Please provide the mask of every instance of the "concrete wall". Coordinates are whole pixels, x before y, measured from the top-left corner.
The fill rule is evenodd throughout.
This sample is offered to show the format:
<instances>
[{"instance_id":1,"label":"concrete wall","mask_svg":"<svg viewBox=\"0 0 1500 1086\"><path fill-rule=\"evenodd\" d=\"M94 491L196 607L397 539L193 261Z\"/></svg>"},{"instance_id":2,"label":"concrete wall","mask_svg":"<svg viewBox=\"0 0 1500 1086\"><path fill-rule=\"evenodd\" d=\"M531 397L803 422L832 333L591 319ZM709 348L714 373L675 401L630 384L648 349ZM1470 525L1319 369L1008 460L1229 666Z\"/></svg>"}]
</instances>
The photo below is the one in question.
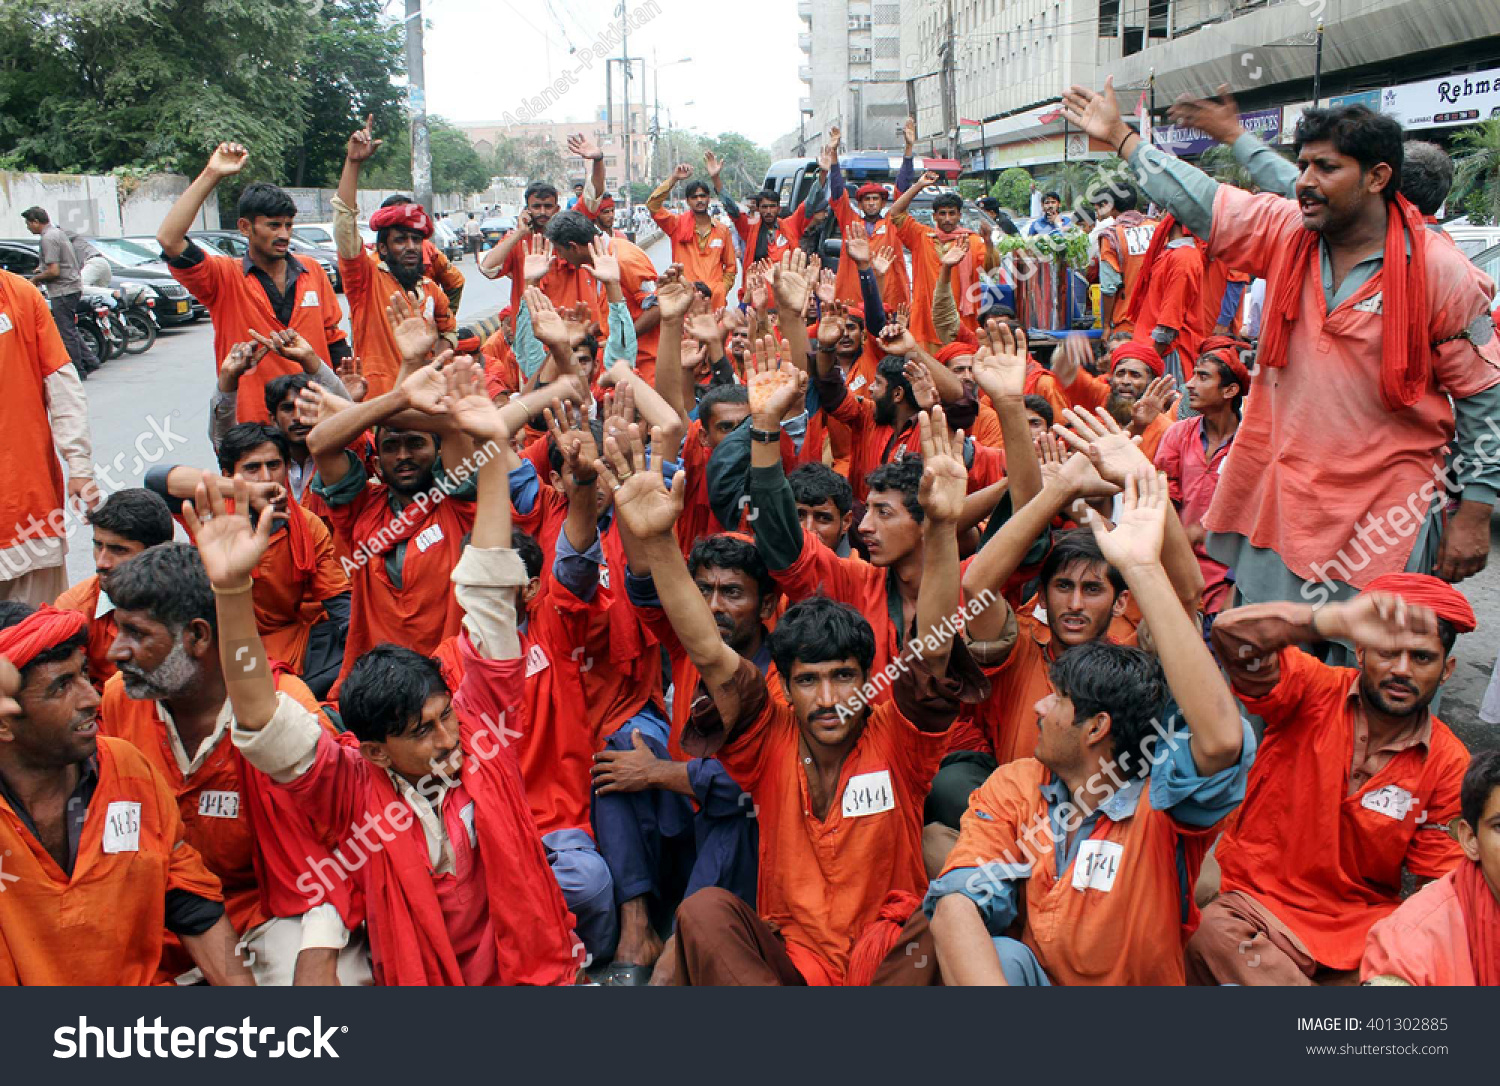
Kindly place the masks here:
<instances>
[{"instance_id":1,"label":"concrete wall","mask_svg":"<svg viewBox=\"0 0 1500 1086\"><path fill-rule=\"evenodd\" d=\"M166 174L154 175L138 182L113 176L21 173L0 171L0 236L27 237L20 213L33 205L44 208L54 223L73 231L107 237L154 233L169 209L190 182L183 176ZM197 229L219 229L217 203L210 199L195 223Z\"/></svg>"},{"instance_id":2,"label":"concrete wall","mask_svg":"<svg viewBox=\"0 0 1500 1086\"><path fill-rule=\"evenodd\" d=\"M328 222L332 220L331 198L338 192L335 188L285 188L296 205L299 220L307 222ZM399 192L410 197L410 190L389 190L361 189L358 193L359 211L362 218L366 218L379 208L384 199ZM435 194L434 201L436 206L430 210L446 212L466 209L470 199L462 194Z\"/></svg>"}]
</instances>

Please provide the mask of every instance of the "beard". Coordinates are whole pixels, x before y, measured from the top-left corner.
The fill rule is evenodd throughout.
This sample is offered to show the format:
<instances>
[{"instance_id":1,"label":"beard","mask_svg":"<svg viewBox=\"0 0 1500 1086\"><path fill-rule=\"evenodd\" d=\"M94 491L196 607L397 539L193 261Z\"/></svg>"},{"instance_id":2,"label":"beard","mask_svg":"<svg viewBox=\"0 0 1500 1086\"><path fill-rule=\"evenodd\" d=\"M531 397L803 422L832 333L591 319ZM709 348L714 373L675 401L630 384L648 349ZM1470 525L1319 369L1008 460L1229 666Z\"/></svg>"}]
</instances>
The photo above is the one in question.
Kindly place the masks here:
<instances>
[{"instance_id":1,"label":"beard","mask_svg":"<svg viewBox=\"0 0 1500 1086\"><path fill-rule=\"evenodd\" d=\"M148 672L128 663L121 663L119 667L127 696L134 700L160 700L181 694L199 680L200 667L186 651L179 636L170 653L156 668Z\"/></svg>"},{"instance_id":2,"label":"beard","mask_svg":"<svg viewBox=\"0 0 1500 1086\"><path fill-rule=\"evenodd\" d=\"M420 261L409 267L398 261L387 261L387 267L404 291L412 291L422 279L423 271Z\"/></svg>"},{"instance_id":3,"label":"beard","mask_svg":"<svg viewBox=\"0 0 1500 1086\"><path fill-rule=\"evenodd\" d=\"M1127 426L1131 423L1135 399L1111 392L1106 401L1105 408L1114 420L1121 426Z\"/></svg>"},{"instance_id":4,"label":"beard","mask_svg":"<svg viewBox=\"0 0 1500 1086\"><path fill-rule=\"evenodd\" d=\"M873 408L873 420L876 425L889 426L894 424L895 414L895 405L891 397L887 396L874 401Z\"/></svg>"},{"instance_id":5,"label":"beard","mask_svg":"<svg viewBox=\"0 0 1500 1086\"><path fill-rule=\"evenodd\" d=\"M1360 679L1360 698L1384 715L1399 718L1415 716L1426 711L1436 693L1436 688L1423 698L1415 685L1408 683L1404 684L1413 696L1412 702L1406 707L1394 706L1386 700L1378 684L1372 683L1362 675Z\"/></svg>"}]
</instances>

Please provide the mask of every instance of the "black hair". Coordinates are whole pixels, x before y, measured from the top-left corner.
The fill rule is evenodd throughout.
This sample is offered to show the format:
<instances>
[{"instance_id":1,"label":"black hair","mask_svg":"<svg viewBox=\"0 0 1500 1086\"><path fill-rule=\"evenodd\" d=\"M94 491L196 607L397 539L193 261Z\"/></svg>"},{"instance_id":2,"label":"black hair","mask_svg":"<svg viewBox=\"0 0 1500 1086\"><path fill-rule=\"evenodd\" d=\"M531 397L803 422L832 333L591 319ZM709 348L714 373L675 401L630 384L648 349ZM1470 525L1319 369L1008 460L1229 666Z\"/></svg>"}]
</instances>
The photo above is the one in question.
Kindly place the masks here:
<instances>
[{"instance_id":1,"label":"black hair","mask_svg":"<svg viewBox=\"0 0 1500 1086\"><path fill-rule=\"evenodd\" d=\"M599 344L597 338L591 333L585 333L578 345L580 347L586 348L591 356L597 358L599 351Z\"/></svg>"},{"instance_id":2,"label":"black hair","mask_svg":"<svg viewBox=\"0 0 1500 1086\"><path fill-rule=\"evenodd\" d=\"M255 449L267 443L274 444L284 460L290 457L289 441L279 429L269 424L257 422L244 422L231 427L223 436L217 450L217 456L220 472L226 476L231 476L240 460Z\"/></svg>"},{"instance_id":3,"label":"black hair","mask_svg":"<svg viewBox=\"0 0 1500 1086\"><path fill-rule=\"evenodd\" d=\"M906 403L915 409L916 405L914 390L905 375L905 366L907 361L904 357L896 355L885 355L877 365L877 374L885 378L888 388L892 391L899 389L904 390Z\"/></svg>"},{"instance_id":4,"label":"black hair","mask_svg":"<svg viewBox=\"0 0 1500 1086\"><path fill-rule=\"evenodd\" d=\"M22 212L22 217L24 221L41 223L45 224L51 222L48 213L42 208L38 206L32 206Z\"/></svg>"},{"instance_id":5,"label":"black hair","mask_svg":"<svg viewBox=\"0 0 1500 1086\"><path fill-rule=\"evenodd\" d=\"M1055 191L1047 191L1042 194L1042 200L1053 199L1061 203L1062 201L1061 195Z\"/></svg>"},{"instance_id":6,"label":"black hair","mask_svg":"<svg viewBox=\"0 0 1500 1086\"><path fill-rule=\"evenodd\" d=\"M731 534L721 533L701 537L696 540L687 560L690 575L695 577L700 569L707 567L740 571L754 581L763 600L775 590L775 582L764 560L754 543Z\"/></svg>"},{"instance_id":7,"label":"black hair","mask_svg":"<svg viewBox=\"0 0 1500 1086\"><path fill-rule=\"evenodd\" d=\"M111 494L102 505L86 514L90 525L113 533L148 548L172 540L174 533L174 523L169 506L159 494L144 488L124 488Z\"/></svg>"},{"instance_id":8,"label":"black hair","mask_svg":"<svg viewBox=\"0 0 1500 1086\"><path fill-rule=\"evenodd\" d=\"M699 420L706 429L710 422L713 408L722 404L749 404L748 390L746 386L737 384L720 384L711 386L699 400L697 406Z\"/></svg>"},{"instance_id":9,"label":"black hair","mask_svg":"<svg viewBox=\"0 0 1500 1086\"><path fill-rule=\"evenodd\" d=\"M435 661L408 648L383 642L361 655L355 662L340 689L339 706L344 725L360 742L381 742L401 735L420 720L425 702L434 695L449 693L441 669Z\"/></svg>"},{"instance_id":10,"label":"black hair","mask_svg":"<svg viewBox=\"0 0 1500 1086\"><path fill-rule=\"evenodd\" d=\"M1248 392L1248 382L1242 380L1215 352L1202 354L1199 360L1211 363L1219 377L1221 387L1233 384L1239 386L1239 391L1234 398L1231 405L1235 412L1239 415L1244 398Z\"/></svg>"},{"instance_id":11,"label":"black hair","mask_svg":"<svg viewBox=\"0 0 1500 1086\"><path fill-rule=\"evenodd\" d=\"M412 199L404 194L397 193L387 197L380 204L381 208L404 205L414 202Z\"/></svg>"},{"instance_id":12,"label":"black hair","mask_svg":"<svg viewBox=\"0 0 1500 1086\"><path fill-rule=\"evenodd\" d=\"M139 610L167 626L174 636L193 620L202 619L217 631L217 621L214 594L197 549L189 543L169 542L148 549L111 569L103 586L117 609Z\"/></svg>"},{"instance_id":13,"label":"black hair","mask_svg":"<svg viewBox=\"0 0 1500 1086\"><path fill-rule=\"evenodd\" d=\"M794 662L817 663L853 658L867 676L874 660L875 650L874 633L868 620L855 608L820 595L815 595L788 608L778 621L768 643L773 662L784 680L789 681Z\"/></svg>"},{"instance_id":14,"label":"black hair","mask_svg":"<svg viewBox=\"0 0 1500 1086\"><path fill-rule=\"evenodd\" d=\"M529 184L524 191L523 198L523 205L528 207L533 197L540 199L550 198L554 200L558 200L558 191L552 184L542 181L534 181Z\"/></svg>"},{"instance_id":15,"label":"black hair","mask_svg":"<svg viewBox=\"0 0 1500 1086\"><path fill-rule=\"evenodd\" d=\"M598 232L592 221L579 212L570 210L558 213L550 219L546 228L546 237L556 245L573 244L588 246Z\"/></svg>"},{"instance_id":16,"label":"black hair","mask_svg":"<svg viewBox=\"0 0 1500 1086\"><path fill-rule=\"evenodd\" d=\"M1427 141L1409 140L1404 144L1400 186L1400 193L1411 201L1423 215L1435 216L1442 206L1453 186L1453 166L1451 158L1441 147Z\"/></svg>"},{"instance_id":17,"label":"black hair","mask_svg":"<svg viewBox=\"0 0 1500 1086\"><path fill-rule=\"evenodd\" d=\"M763 189L752 198L756 205L766 200L775 201L780 204L780 198L774 190L768 189Z\"/></svg>"},{"instance_id":18,"label":"black hair","mask_svg":"<svg viewBox=\"0 0 1500 1086\"><path fill-rule=\"evenodd\" d=\"M1033 394L1029 394L1024 397L1024 407L1038 414L1044 421L1049 429L1054 423L1054 411L1051 403L1044 397Z\"/></svg>"},{"instance_id":19,"label":"black hair","mask_svg":"<svg viewBox=\"0 0 1500 1086\"><path fill-rule=\"evenodd\" d=\"M925 517L918 498L924 461L918 456L904 456L896 460L882 464L866 475L866 493L877 491L900 491L903 496L903 502L909 514L919 524Z\"/></svg>"},{"instance_id":20,"label":"black hair","mask_svg":"<svg viewBox=\"0 0 1500 1086\"><path fill-rule=\"evenodd\" d=\"M18 670L23 688L34 668L66 660L78 652L87 650L89 630L85 627L76 634L61 643L40 652ZM39 609L33 605L17 600L0 601L0 630L19 624Z\"/></svg>"},{"instance_id":21,"label":"black hair","mask_svg":"<svg viewBox=\"0 0 1500 1086\"><path fill-rule=\"evenodd\" d=\"M934 211L950 208L961 209L963 205L962 197L951 191L937 195L933 200L931 206Z\"/></svg>"},{"instance_id":22,"label":"black hair","mask_svg":"<svg viewBox=\"0 0 1500 1086\"><path fill-rule=\"evenodd\" d=\"M565 459L555 440L549 434L548 443L548 460L551 470L560 474L564 468ZM602 450L604 446L604 428L602 419L590 419L588 425L596 448Z\"/></svg>"},{"instance_id":23,"label":"black hair","mask_svg":"<svg viewBox=\"0 0 1500 1086\"><path fill-rule=\"evenodd\" d=\"M242 192L237 203L237 219L253 220L259 217L294 217L297 212L295 203L287 192L278 186L267 182L259 181L250 184Z\"/></svg>"},{"instance_id":24,"label":"black hair","mask_svg":"<svg viewBox=\"0 0 1500 1086\"><path fill-rule=\"evenodd\" d=\"M511 545L521 558L526 569L528 578L540 577L545 559L542 549L534 537L525 531L513 528Z\"/></svg>"},{"instance_id":25,"label":"black hair","mask_svg":"<svg viewBox=\"0 0 1500 1086\"><path fill-rule=\"evenodd\" d=\"M1475 833L1479 832L1484 809L1493 790L1500 787L1500 751L1487 751L1475 755L1463 777L1461 787L1461 815Z\"/></svg>"},{"instance_id":26,"label":"black hair","mask_svg":"<svg viewBox=\"0 0 1500 1086\"><path fill-rule=\"evenodd\" d=\"M1086 527L1058 533L1054 538L1053 545L1043 563L1040 573L1040 585L1044 588L1061 571L1078 562L1084 562L1091 566L1103 566L1116 597L1127 588L1123 577L1104 557L1091 530Z\"/></svg>"},{"instance_id":27,"label":"black hair","mask_svg":"<svg viewBox=\"0 0 1500 1086\"><path fill-rule=\"evenodd\" d=\"M853 504L853 492L848 480L820 461L800 465L787 476L795 502L799 504L818 505L831 500L841 516L849 512Z\"/></svg>"},{"instance_id":28,"label":"black hair","mask_svg":"<svg viewBox=\"0 0 1500 1086\"><path fill-rule=\"evenodd\" d=\"M1303 145L1313 142L1330 142L1338 153L1354 158L1364 172L1381 163L1387 163L1391 169L1390 181L1382 192L1387 201L1393 199L1401 187L1402 177L1404 131L1400 123L1390 116L1375 112L1362 105L1336 107L1307 109L1303 113L1295 129L1294 150L1299 156Z\"/></svg>"},{"instance_id":29,"label":"black hair","mask_svg":"<svg viewBox=\"0 0 1500 1086\"><path fill-rule=\"evenodd\" d=\"M711 299L713 294L712 288L700 280L693 280L692 285L693 289L697 291L703 297Z\"/></svg>"},{"instance_id":30,"label":"black hair","mask_svg":"<svg viewBox=\"0 0 1500 1086\"><path fill-rule=\"evenodd\" d=\"M710 186L704 181L700 179L692 179L686 185L684 191L684 196L689 199L699 192L710 193L711 191Z\"/></svg>"},{"instance_id":31,"label":"black hair","mask_svg":"<svg viewBox=\"0 0 1500 1086\"><path fill-rule=\"evenodd\" d=\"M1437 617L1437 633L1444 650L1445 659L1451 652L1456 642L1458 631L1448 620Z\"/></svg>"},{"instance_id":32,"label":"black hair","mask_svg":"<svg viewBox=\"0 0 1500 1086\"><path fill-rule=\"evenodd\" d=\"M988 212L998 212L1000 209L1000 204L997 198L992 196L982 196L976 202L977 206Z\"/></svg>"},{"instance_id":33,"label":"black hair","mask_svg":"<svg viewBox=\"0 0 1500 1086\"><path fill-rule=\"evenodd\" d=\"M1072 700L1075 725L1101 712L1110 715L1113 760L1125 774L1143 778L1150 769L1156 731L1151 725L1161 712L1169 691L1158 660L1140 648L1116 645L1099 639L1068 648L1049 667L1049 677L1057 695Z\"/></svg>"},{"instance_id":34,"label":"black hair","mask_svg":"<svg viewBox=\"0 0 1500 1086\"><path fill-rule=\"evenodd\" d=\"M307 373L280 374L266 383L263 390L267 412L273 418L278 407L289 394L296 395L312 383L312 378Z\"/></svg>"}]
</instances>

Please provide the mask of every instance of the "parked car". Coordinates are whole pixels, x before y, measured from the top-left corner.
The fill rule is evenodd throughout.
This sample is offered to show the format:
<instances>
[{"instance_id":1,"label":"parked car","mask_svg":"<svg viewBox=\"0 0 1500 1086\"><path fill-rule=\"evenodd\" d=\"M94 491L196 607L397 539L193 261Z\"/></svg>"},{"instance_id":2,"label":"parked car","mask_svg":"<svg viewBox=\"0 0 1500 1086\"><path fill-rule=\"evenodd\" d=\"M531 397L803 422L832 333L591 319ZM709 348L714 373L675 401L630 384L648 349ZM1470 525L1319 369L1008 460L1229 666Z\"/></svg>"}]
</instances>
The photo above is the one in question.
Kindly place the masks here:
<instances>
[{"instance_id":1,"label":"parked car","mask_svg":"<svg viewBox=\"0 0 1500 1086\"><path fill-rule=\"evenodd\" d=\"M245 256L248 250L248 243L243 235L236 231L189 231L188 236L201 245L207 245L216 252L238 258ZM336 292L342 292L342 283L338 267L338 257L335 250L316 247L293 236L290 240L289 248L293 253L310 257L318 262L327 274Z\"/></svg>"},{"instance_id":2,"label":"parked car","mask_svg":"<svg viewBox=\"0 0 1500 1086\"><path fill-rule=\"evenodd\" d=\"M517 218L513 216L495 216L484 219L480 224L485 247L491 247L498 243L504 236L514 230L517 225Z\"/></svg>"},{"instance_id":3,"label":"parked car","mask_svg":"<svg viewBox=\"0 0 1500 1086\"><path fill-rule=\"evenodd\" d=\"M207 309L184 287L173 278L154 239L148 242L119 238L88 237L89 242L111 263L113 285L138 284L147 288L152 298L157 319L163 327L191 322L208 315Z\"/></svg>"},{"instance_id":4,"label":"parked car","mask_svg":"<svg viewBox=\"0 0 1500 1086\"><path fill-rule=\"evenodd\" d=\"M453 229L444 221L439 221L434 224L434 233L431 241L449 261L459 261L464 254L464 247L461 240Z\"/></svg>"},{"instance_id":5,"label":"parked car","mask_svg":"<svg viewBox=\"0 0 1500 1086\"><path fill-rule=\"evenodd\" d=\"M335 249L334 239L332 229L332 222L326 223L296 223L293 228L293 236L311 245L322 248Z\"/></svg>"}]
</instances>

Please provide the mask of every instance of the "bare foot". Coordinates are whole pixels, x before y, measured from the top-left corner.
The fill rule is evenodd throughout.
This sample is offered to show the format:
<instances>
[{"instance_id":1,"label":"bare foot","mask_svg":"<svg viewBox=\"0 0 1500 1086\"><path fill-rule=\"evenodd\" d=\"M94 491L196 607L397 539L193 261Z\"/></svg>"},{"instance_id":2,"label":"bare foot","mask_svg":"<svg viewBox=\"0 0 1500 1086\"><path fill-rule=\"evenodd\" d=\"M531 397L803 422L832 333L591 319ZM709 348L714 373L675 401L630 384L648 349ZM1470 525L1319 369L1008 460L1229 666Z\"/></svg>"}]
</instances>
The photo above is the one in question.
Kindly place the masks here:
<instances>
[{"instance_id":1,"label":"bare foot","mask_svg":"<svg viewBox=\"0 0 1500 1086\"><path fill-rule=\"evenodd\" d=\"M677 985L676 937L674 932L667 940L653 971L650 981L650 986L673 986Z\"/></svg>"},{"instance_id":2,"label":"bare foot","mask_svg":"<svg viewBox=\"0 0 1500 1086\"><path fill-rule=\"evenodd\" d=\"M651 926L645 897L637 897L622 904L620 910L621 933L614 957L615 961L652 967L661 956L664 945Z\"/></svg>"}]
</instances>

